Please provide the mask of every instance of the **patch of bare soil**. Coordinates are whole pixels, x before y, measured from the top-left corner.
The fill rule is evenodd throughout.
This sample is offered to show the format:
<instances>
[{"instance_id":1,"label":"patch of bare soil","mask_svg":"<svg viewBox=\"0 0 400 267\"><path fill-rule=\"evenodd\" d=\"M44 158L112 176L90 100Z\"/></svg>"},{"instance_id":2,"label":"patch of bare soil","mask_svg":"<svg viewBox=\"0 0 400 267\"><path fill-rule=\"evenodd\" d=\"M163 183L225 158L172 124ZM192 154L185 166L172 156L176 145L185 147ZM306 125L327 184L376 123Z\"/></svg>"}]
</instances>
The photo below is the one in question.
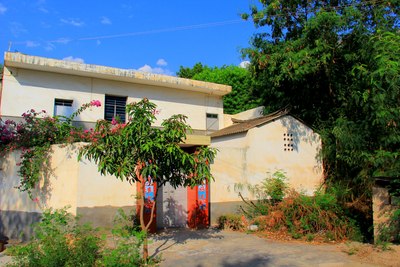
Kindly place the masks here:
<instances>
[{"instance_id":1,"label":"patch of bare soil","mask_svg":"<svg viewBox=\"0 0 400 267\"><path fill-rule=\"evenodd\" d=\"M376 246L370 244L366 244L354 242L343 244L342 243L343 251L350 255L351 259L362 262L362 263L375 264L381 266L400 267L400 245L389 245L388 247Z\"/></svg>"},{"instance_id":2,"label":"patch of bare soil","mask_svg":"<svg viewBox=\"0 0 400 267\"><path fill-rule=\"evenodd\" d=\"M261 231L259 232L253 232L258 236L272 240L284 242L311 244L317 245L320 244L336 244L340 250L349 255L350 259L357 262L381 266L394 267L400 267L400 245L376 246L371 244L367 244L356 242L343 241L339 242L335 241L327 240L326 237L315 235L312 240L307 240L307 236L300 239L295 239L285 231Z\"/></svg>"}]
</instances>

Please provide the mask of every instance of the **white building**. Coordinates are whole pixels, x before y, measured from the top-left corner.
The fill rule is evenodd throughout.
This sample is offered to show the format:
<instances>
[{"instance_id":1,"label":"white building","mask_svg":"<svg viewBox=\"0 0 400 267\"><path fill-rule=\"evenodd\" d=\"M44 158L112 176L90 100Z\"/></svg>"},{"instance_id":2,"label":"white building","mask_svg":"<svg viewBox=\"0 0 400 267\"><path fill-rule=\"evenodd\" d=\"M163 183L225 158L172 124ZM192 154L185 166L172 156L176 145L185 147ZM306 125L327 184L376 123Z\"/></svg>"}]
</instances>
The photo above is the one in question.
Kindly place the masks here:
<instances>
[{"instance_id":1,"label":"white building","mask_svg":"<svg viewBox=\"0 0 400 267\"><path fill-rule=\"evenodd\" d=\"M223 114L223 96L231 91L230 86L108 67L77 63L7 52L5 56L3 80L0 96L0 115L3 120L8 119L18 120L29 109L45 110L52 115L69 115L83 104L99 99L103 106L87 110L78 116L76 123L88 128L93 126L98 119L111 119L117 115L124 120L126 104L146 98L155 103L159 111L155 126L160 126L162 120L180 112L188 117L187 121L194 130L182 146L189 150L200 145L209 145L219 150L211 170L216 180L206 189L196 190L181 188L173 191L168 185L160 190L157 208L157 227L197 225L197 216L193 222L192 203L205 198L210 205L208 210L202 216L214 222L224 213L234 212L241 202L235 189L236 184L258 184L266 177L267 173L281 170L285 172L289 182L294 188L311 193L321 184L323 178L322 163L319 156L321 141L318 135L301 121L282 111L266 116L260 116L260 108L231 116ZM52 146L51 171L46 174L48 184L42 184L37 193L40 203L32 202L27 195L15 189L19 182L17 171L18 152L14 152L0 159L0 233L16 238L21 230L29 234L29 225L39 219L44 206L58 208L70 205L71 213L83 215L83 221L90 221L97 225L110 226L118 208L132 209L135 205L136 188L113 177L100 175L95 164L85 160L77 162L77 149L80 144L68 147ZM174 202L173 210L169 204Z\"/></svg>"},{"instance_id":2,"label":"white building","mask_svg":"<svg viewBox=\"0 0 400 267\"><path fill-rule=\"evenodd\" d=\"M156 104L159 112L155 126L160 126L162 121L174 114L181 113L188 117L187 123L195 130L187 138L182 146L188 149L201 145L210 145L210 138L207 134L223 127L223 107L222 96L232 91L230 86L122 69L71 62L15 53L6 52L0 102L0 115L3 120L10 119L19 120L24 112L31 109L39 111L45 110L51 115L69 115L83 104L99 99L102 107L94 107L81 113L76 119L76 123L88 128L93 126L98 119L110 120L116 115L125 120L125 104L147 98ZM110 226L118 208L133 208L136 203L135 197L136 188L109 176L101 176L95 164L85 160L77 162L77 148L79 144L69 147L52 146L51 171L47 176L47 186L41 183L41 188L37 193L40 203L32 202L25 193L21 193L16 189L19 179L17 172L18 153L12 153L1 159L0 198L0 231L11 237L17 237L20 231L25 231L32 222L37 221L44 206L58 208L69 205L71 213L83 215L83 221L91 221L96 225ZM157 206L159 219L156 221L159 226L179 226L186 224L188 209L187 197L189 193L184 189L176 191L166 186L162 191L162 204ZM166 210L166 199L172 197L178 199L175 210ZM167 225L161 224L166 221L160 218L171 217ZM179 210L182 215L179 220L175 220Z\"/></svg>"}]
</instances>

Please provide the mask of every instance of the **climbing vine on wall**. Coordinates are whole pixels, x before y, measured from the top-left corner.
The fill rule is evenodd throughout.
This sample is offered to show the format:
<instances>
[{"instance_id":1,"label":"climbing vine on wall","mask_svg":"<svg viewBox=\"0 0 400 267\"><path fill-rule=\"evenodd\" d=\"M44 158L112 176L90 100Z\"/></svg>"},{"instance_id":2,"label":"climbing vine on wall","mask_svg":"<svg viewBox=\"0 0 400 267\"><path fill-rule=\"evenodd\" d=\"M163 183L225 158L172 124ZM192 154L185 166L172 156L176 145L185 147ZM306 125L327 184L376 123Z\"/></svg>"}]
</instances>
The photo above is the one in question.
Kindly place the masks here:
<instances>
[{"instance_id":1,"label":"climbing vine on wall","mask_svg":"<svg viewBox=\"0 0 400 267\"><path fill-rule=\"evenodd\" d=\"M26 191L32 199L32 191L37 185L40 180L42 171L48 166L51 145L56 144L70 143L80 141L91 141L96 134L92 129L88 130L84 130L73 125L73 119L89 107L98 107L102 105L99 100L94 100L89 103L83 105L69 117L61 116L49 116L45 110L39 111L32 109L22 114L22 122L17 122L10 120L4 120L0 119L0 147L2 156L16 150L21 150L20 161L16 163L19 168L18 173L21 178L20 183L17 187L20 191Z\"/></svg>"}]
</instances>

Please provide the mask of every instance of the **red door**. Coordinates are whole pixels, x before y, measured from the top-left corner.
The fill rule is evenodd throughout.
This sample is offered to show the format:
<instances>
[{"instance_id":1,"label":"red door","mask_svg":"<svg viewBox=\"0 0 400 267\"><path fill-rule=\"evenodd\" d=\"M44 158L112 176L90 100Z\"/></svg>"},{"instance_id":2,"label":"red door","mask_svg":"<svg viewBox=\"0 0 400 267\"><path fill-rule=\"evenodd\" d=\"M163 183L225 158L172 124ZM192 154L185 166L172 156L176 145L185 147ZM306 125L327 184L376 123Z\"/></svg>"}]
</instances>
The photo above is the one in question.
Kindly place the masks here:
<instances>
[{"instance_id":1,"label":"red door","mask_svg":"<svg viewBox=\"0 0 400 267\"><path fill-rule=\"evenodd\" d=\"M193 188L188 187L188 226L191 228L205 228L209 226L209 184L204 184L202 185L196 186Z\"/></svg>"}]
</instances>

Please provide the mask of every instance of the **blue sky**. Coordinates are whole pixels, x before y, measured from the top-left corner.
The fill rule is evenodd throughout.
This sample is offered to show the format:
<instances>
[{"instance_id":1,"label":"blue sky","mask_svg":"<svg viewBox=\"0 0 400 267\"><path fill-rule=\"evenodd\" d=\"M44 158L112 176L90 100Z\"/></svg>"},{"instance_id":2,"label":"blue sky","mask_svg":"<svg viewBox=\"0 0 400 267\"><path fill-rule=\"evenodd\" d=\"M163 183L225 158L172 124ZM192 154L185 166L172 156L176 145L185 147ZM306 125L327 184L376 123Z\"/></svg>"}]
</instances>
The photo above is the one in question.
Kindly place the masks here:
<instances>
[{"instance_id":1,"label":"blue sky","mask_svg":"<svg viewBox=\"0 0 400 267\"><path fill-rule=\"evenodd\" d=\"M203 0L199 1L185 0L168 1L164 0L132 0L96 1L92 0L78 1L33 0L29 1L13 0L0 0L0 24L2 28L0 35L0 48L2 52L8 50L11 41L11 50L27 54L59 59L67 59L92 64L147 71L164 74L174 75L181 65L191 67L197 62L212 66L237 65L243 60L240 55L240 49L249 46L249 40L256 30L252 22L240 20L239 13L248 12L250 4L255 4L256 0Z\"/></svg>"}]
</instances>

